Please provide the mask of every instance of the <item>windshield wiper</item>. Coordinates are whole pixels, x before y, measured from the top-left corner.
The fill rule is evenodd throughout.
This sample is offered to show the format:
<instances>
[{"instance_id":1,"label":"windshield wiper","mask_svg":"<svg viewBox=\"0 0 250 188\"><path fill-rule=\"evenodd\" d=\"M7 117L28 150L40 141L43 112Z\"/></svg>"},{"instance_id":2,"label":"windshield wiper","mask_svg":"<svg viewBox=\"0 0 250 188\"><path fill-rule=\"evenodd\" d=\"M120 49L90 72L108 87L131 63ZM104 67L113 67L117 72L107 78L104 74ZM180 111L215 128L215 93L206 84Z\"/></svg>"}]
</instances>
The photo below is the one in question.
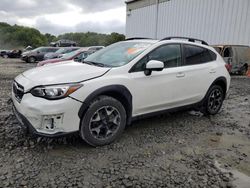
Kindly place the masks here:
<instances>
[{"instance_id":1,"label":"windshield wiper","mask_svg":"<svg viewBox=\"0 0 250 188\"><path fill-rule=\"evenodd\" d=\"M106 65L101 63L89 61L84 61L82 62L90 65L92 65L101 67L105 67Z\"/></svg>"}]
</instances>

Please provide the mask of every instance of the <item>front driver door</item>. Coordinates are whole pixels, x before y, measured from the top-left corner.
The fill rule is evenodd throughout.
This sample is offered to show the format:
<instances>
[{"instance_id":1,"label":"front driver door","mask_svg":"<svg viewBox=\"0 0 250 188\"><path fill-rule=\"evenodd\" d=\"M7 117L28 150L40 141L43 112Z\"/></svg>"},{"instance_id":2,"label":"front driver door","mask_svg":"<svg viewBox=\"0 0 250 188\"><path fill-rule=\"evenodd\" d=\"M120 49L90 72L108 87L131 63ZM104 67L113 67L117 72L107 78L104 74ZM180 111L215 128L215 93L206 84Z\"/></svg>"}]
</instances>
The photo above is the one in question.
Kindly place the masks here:
<instances>
[{"instance_id":1,"label":"front driver door","mask_svg":"<svg viewBox=\"0 0 250 188\"><path fill-rule=\"evenodd\" d=\"M131 82L133 101L133 116L157 111L171 108L176 107L178 103L178 99L176 93L179 89L180 85L180 81L185 75L179 71L182 59L181 54L181 44L167 44L159 47L155 49L147 55L140 60L131 70L129 76ZM156 72L152 72L151 76L145 76L144 72L146 65L150 60L157 60L163 62L165 67L162 71Z\"/></svg>"}]
</instances>

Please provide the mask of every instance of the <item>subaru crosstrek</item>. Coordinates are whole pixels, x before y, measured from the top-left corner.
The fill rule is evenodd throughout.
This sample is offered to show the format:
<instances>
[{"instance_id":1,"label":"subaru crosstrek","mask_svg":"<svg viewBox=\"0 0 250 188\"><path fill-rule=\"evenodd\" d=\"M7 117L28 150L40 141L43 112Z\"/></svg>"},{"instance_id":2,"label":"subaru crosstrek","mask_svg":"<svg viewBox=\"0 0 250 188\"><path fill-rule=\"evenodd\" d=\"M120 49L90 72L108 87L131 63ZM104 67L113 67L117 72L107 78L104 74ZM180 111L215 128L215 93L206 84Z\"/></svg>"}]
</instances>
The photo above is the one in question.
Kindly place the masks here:
<instances>
[{"instance_id":1,"label":"subaru crosstrek","mask_svg":"<svg viewBox=\"0 0 250 188\"><path fill-rule=\"evenodd\" d=\"M88 143L93 146L98 146L108 144L112 142L121 135L125 127L137 118L172 110L193 107L198 107L203 113L213 115L220 110L230 85L230 78L223 59L213 48L208 46L206 42L197 39L181 38L174 37L161 40L141 39L131 39L113 44L91 55L82 63L74 62L50 65L29 70L21 74L14 79L12 90L13 110L18 120L32 132L41 136L53 137L76 132Z\"/></svg>"}]
</instances>

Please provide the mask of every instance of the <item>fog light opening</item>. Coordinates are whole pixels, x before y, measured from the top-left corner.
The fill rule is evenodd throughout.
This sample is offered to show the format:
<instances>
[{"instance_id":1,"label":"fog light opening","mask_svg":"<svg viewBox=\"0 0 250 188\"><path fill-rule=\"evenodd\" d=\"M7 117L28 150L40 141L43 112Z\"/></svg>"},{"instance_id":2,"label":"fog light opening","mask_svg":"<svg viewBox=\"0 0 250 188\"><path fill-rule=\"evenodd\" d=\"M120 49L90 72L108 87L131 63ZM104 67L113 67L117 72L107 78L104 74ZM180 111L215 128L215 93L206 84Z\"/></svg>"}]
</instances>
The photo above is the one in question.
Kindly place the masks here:
<instances>
[{"instance_id":1,"label":"fog light opening","mask_svg":"<svg viewBox=\"0 0 250 188\"><path fill-rule=\"evenodd\" d=\"M44 124L46 129L51 130L53 130L55 128L54 123L54 119L52 118L48 119L45 119Z\"/></svg>"},{"instance_id":2,"label":"fog light opening","mask_svg":"<svg viewBox=\"0 0 250 188\"><path fill-rule=\"evenodd\" d=\"M42 130L43 129L44 129L48 131L54 131L60 127L60 126L63 122L63 114L58 114L54 115L49 115L43 116Z\"/></svg>"}]
</instances>

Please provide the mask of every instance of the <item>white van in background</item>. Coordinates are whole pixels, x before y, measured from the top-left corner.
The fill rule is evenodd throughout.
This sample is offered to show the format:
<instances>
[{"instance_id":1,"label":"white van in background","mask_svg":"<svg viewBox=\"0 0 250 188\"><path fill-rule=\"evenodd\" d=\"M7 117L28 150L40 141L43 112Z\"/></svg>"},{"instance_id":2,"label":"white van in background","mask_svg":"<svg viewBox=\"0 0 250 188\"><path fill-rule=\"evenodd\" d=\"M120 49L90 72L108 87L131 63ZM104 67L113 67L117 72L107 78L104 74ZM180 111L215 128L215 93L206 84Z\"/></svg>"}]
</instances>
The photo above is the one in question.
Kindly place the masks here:
<instances>
[{"instance_id":1,"label":"white van in background","mask_svg":"<svg viewBox=\"0 0 250 188\"><path fill-rule=\"evenodd\" d=\"M223 57L225 61L230 67L229 72L235 74L239 74L246 75L247 71L248 71L248 67L250 67L250 48L249 46L233 45L215 45L213 46L219 54Z\"/></svg>"}]
</instances>

